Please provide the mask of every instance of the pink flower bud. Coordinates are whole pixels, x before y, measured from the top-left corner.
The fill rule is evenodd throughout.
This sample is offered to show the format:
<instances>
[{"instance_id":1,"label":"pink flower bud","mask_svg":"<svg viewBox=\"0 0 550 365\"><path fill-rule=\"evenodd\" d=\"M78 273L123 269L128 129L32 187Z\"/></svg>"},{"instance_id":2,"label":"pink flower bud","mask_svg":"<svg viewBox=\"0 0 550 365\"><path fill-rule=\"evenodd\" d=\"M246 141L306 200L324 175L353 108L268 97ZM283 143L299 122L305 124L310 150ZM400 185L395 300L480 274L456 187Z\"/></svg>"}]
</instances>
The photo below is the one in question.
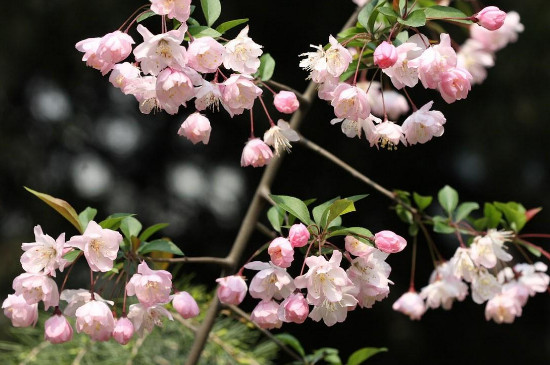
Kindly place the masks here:
<instances>
[{"instance_id":1,"label":"pink flower bud","mask_svg":"<svg viewBox=\"0 0 550 365\"><path fill-rule=\"evenodd\" d=\"M302 247L307 244L310 237L310 234L306 226L301 223L299 224L295 224L290 228L289 233L289 240L293 248L294 247Z\"/></svg>"},{"instance_id":2,"label":"pink flower bud","mask_svg":"<svg viewBox=\"0 0 550 365\"><path fill-rule=\"evenodd\" d=\"M497 7L493 6L489 6L484 8L474 16L477 21L479 25L491 31L497 30L503 25L506 18L506 12L502 11Z\"/></svg>"},{"instance_id":3,"label":"pink flower bud","mask_svg":"<svg viewBox=\"0 0 550 365\"><path fill-rule=\"evenodd\" d=\"M223 278L219 278L215 281L219 283L217 291L217 295L221 303L238 305L242 302L246 294L247 290L247 285L242 276L237 275L233 275Z\"/></svg>"},{"instance_id":4,"label":"pink flower bud","mask_svg":"<svg viewBox=\"0 0 550 365\"><path fill-rule=\"evenodd\" d=\"M248 141L243 150L241 158L241 166L244 167L246 166L261 167L268 164L273 157L273 153L268 145L259 138L255 138Z\"/></svg>"},{"instance_id":5,"label":"pink flower bud","mask_svg":"<svg viewBox=\"0 0 550 365\"><path fill-rule=\"evenodd\" d=\"M290 266L294 258L294 250L290 242L286 239L282 237L278 237L271 242L268 248L268 253L272 262L276 265L282 268L286 268Z\"/></svg>"},{"instance_id":6,"label":"pink flower bud","mask_svg":"<svg viewBox=\"0 0 550 365\"><path fill-rule=\"evenodd\" d=\"M174 308L182 317L186 319L194 317L198 315L200 311L198 306L196 302L192 296L188 292L183 291L176 293L173 297L172 303Z\"/></svg>"},{"instance_id":7,"label":"pink flower bud","mask_svg":"<svg viewBox=\"0 0 550 365\"><path fill-rule=\"evenodd\" d=\"M281 320L278 318L278 314L279 304L272 300L262 300L253 310L250 317L251 321L255 322L259 327L267 329L280 328L282 324Z\"/></svg>"},{"instance_id":8,"label":"pink flower bud","mask_svg":"<svg viewBox=\"0 0 550 365\"><path fill-rule=\"evenodd\" d=\"M384 230L386 231L381 231L375 234L375 244L378 249L386 253L396 253L401 251L405 248L407 243L405 239L391 231Z\"/></svg>"},{"instance_id":9,"label":"pink flower bud","mask_svg":"<svg viewBox=\"0 0 550 365\"><path fill-rule=\"evenodd\" d=\"M374 57L374 64L378 66L383 69L388 68L392 66L396 63L397 59L397 52L395 46L385 41L384 41L375 49L373 57Z\"/></svg>"},{"instance_id":10,"label":"pink flower bud","mask_svg":"<svg viewBox=\"0 0 550 365\"><path fill-rule=\"evenodd\" d=\"M309 313L309 307L307 302L302 293L295 293L286 298L280 305L278 311L278 316L281 321L286 322L291 322L300 324L305 321Z\"/></svg>"},{"instance_id":11,"label":"pink flower bud","mask_svg":"<svg viewBox=\"0 0 550 365\"><path fill-rule=\"evenodd\" d=\"M203 144L208 144L210 136L211 130L211 126L209 120L204 116L199 113L194 113L189 116L185 120L178 131L178 135L183 136L190 140L193 144L197 144L199 142L203 142Z\"/></svg>"},{"instance_id":12,"label":"pink flower bud","mask_svg":"<svg viewBox=\"0 0 550 365\"><path fill-rule=\"evenodd\" d=\"M401 312L409 316L413 320L419 320L426 310L425 304L423 300L417 292L411 291L402 295L392 306L393 310Z\"/></svg>"},{"instance_id":13,"label":"pink flower bud","mask_svg":"<svg viewBox=\"0 0 550 365\"><path fill-rule=\"evenodd\" d=\"M129 342L132 337L134 333L134 325L127 317L123 317L118 319L112 333L112 337L121 345L125 345Z\"/></svg>"},{"instance_id":14,"label":"pink flower bud","mask_svg":"<svg viewBox=\"0 0 550 365\"><path fill-rule=\"evenodd\" d=\"M45 322L45 340L55 344L63 343L71 340L73 336L73 330L67 319L62 315L55 314Z\"/></svg>"},{"instance_id":15,"label":"pink flower bud","mask_svg":"<svg viewBox=\"0 0 550 365\"><path fill-rule=\"evenodd\" d=\"M293 92L287 91L281 91L275 95L274 100L274 104L276 108L279 112L284 113L291 114L299 108L299 102L296 96Z\"/></svg>"},{"instance_id":16,"label":"pink flower bud","mask_svg":"<svg viewBox=\"0 0 550 365\"><path fill-rule=\"evenodd\" d=\"M345 249L350 253L355 256L361 257L366 256L373 252L375 249L371 246L360 241L356 238L350 235L345 237Z\"/></svg>"},{"instance_id":17,"label":"pink flower bud","mask_svg":"<svg viewBox=\"0 0 550 365\"><path fill-rule=\"evenodd\" d=\"M98 56L107 63L114 65L128 57L132 50L132 44L134 44L132 37L127 34L117 30L116 32L109 33L102 37L96 52Z\"/></svg>"}]
</instances>

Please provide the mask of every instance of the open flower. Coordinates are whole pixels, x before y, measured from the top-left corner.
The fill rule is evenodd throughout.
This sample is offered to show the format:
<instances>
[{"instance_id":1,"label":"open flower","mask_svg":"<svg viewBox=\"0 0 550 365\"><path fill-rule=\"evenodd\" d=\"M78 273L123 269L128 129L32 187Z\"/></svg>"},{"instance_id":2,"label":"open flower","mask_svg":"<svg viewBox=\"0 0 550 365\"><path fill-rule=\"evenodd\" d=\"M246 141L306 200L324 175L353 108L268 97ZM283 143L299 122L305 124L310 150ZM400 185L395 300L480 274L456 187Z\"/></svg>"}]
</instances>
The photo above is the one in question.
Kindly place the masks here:
<instances>
[{"instance_id":1,"label":"open flower","mask_svg":"<svg viewBox=\"0 0 550 365\"><path fill-rule=\"evenodd\" d=\"M280 155L283 150L290 152L291 147L290 141L295 142L300 139L298 133L292 129L291 129L289 124L285 120L280 119L277 124L277 126L272 126L269 130L265 132L264 137L264 142L274 148L276 155Z\"/></svg>"},{"instance_id":2,"label":"open flower","mask_svg":"<svg viewBox=\"0 0 550 365\"><path fill-rule=\"evenodd\" d=\"M127 318L131 320L135 330L141 338L146 331L151 332L154 326L162 327L163 323L162 321L163 317L167 317L169 320L173 320L171 313L161 305L155 305L147 307L140 303L130 305Z\"/></svg>"},{"instance_id":3,"label":"open flower","mask_svg":"<svg viewBox=\"0 0 550 365\"><path fill-rule=\"evenodd\" d=\"M255 73L260 65L260 61L259 57L264 52L261 50L262 46L254 42L248 35L249 28L248 25L242 29L236 38L230 41L225 44L226 53L223 62L224 67L228 69L232 69L243 74L251 74Z\"/></svg>"},{"instance_id":4,"label":"open flower","mask_svg":"<svg viewBox=\"0 0 550 365\"><path fill-rule=\"evenodd\" d=\"M244 167L246 166L261 167L269 163L273 157L273 153L268 145L259 138L253 138L248 141L245 146L242 153L241 160L241 166Z\"/></svg>"},{"instance_id":5,"label":"open flower","mask_svg":"<svg viewBox=\"0 0 550 365\"><path fill-rule=\"evenodd\" d=\"M424 301L416 291L410 291L403 294L392 306L393 310L401 312L406 315L410 317L411 320L420 320L421 316L425 313L426 307Z\"/></svg>"},{"instance_id":6,"label":"open flower","mask_svg":"<svg viewBox=\"0 0 550 365\"><path fill-rule=\"evenodd\" d=\"M38 273L42 272L47 275L56 276L56 269L60 269L61 273L68 262L62 258L65 241L65 234L63 233L55 240L50 236L43 233L40 225L36 225L34 229L35 238L36 242L22 244L22 248L25 252L21 257L20 261L23 268L26 272L33 273Z\"/></svg>"},{"instance_id":7,"label":"open flower","mask_svg":"<svg viewBox=\"0 0 550 365\"><path fill-rule=\"evenodd\" d=\"M231 304L236 305L240 304L243 300L246 294L247 290L247 285L242 276L238 275L234 275L216 279L219 285L217 291L217 295L220 302L227 304Z\"/></svg>"},{"instance_id":8,"label":"open flower","mask_svg":"<svg viewBox=\"0 0 550 365\"><path fill-rule=\"evenodd\" d=\"M10 319L14 327L27 327L32 325L34 326L38 319L38 304L28 304L23 295L13 295L9 294L2 304L2 309L4 309L4 315Z\"/></svg>"},{"instance_id":9,"label":"open flower","mask_svg":"<svg viewBox=\"0 0 550 365\"><path fill-rule=\"evenodd\" d=\"M127 295L136 295L140 303L146 307L149 307L161 303L168 303L170 300L170 294L172 286L172 276L168 271L162 270L151 270L144 260L142 263L138 265L138 270L137 274L134 274L126 286Z\"/></svg>"},{"instance_id":10,"label":"open flower","mask_svg":"<svg viewBox=\"0 0 550 365\"><path fill-rule=\"evenodd\" d=\"M178 131L178 135L183 136L190 140L194 144L201 142L204 144L208 144L210 136L211 130L211 126L209 121L206 117L201 114L196 112L187 117L183 123Z\"/></svg>"},{"instance_id":11,"label":"open flower","mask_svg":"<svg viewBox=\"0 0 550 365\"><path fill-rule=\"evenodd\" d=\"M106 341L110 339L113 330L115 326L115 322L111 311L108 306L104 302L92 300L76 310L76 328L78 333L84 332L90 336L92 340L99 341Z\"/></svg>"}]
</instances>

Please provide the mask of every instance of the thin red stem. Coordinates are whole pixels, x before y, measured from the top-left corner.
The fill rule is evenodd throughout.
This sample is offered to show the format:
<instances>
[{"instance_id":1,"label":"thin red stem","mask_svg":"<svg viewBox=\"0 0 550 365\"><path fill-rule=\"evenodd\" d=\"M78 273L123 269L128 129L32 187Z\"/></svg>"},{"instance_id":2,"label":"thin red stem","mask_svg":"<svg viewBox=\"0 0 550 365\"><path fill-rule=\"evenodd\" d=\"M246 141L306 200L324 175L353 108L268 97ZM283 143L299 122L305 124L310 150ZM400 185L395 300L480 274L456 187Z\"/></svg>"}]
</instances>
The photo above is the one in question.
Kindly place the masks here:
<instances>
[{"instance_id":1,"label":"thin red stem","mask_svg":"<svg viewBox=\"0 0 550 365\"><path fill-rule=\"evenodd\" d=\"M353 86L357 85L356 84L358 74L360 65L361 63L362 56L367 45L366 41L365 44L363 46L359 55L356 70L354 76L353 82Z\"/></svg>"},{"instance_id":2,"label":"thin red stem","mask_svg":"<svg viewBox=\"0 0 550 365\"><path fill-rule=\"evenodd\" d=\"M258 97L263 108L265 112L271 126L272 127L276 126L272 119L263 100L262 96L260 96Z\"/></svg>"},{"instance_id":3,"label":"thin red stem","mask_svg":"<svg viewBox=\"0 0 550 365\"><path fill-rule=\"evenodd\" d=\"M417 246L417 235L415 235L413 239L412 256L411 268L410 281L409 291L415 291L414 281L415 275L416 264Z\"/></svg>"},{"instance_id":4,"label":"thin red stem","mask_svg":"<svg viewBox=\"0 0 550 365\"><path fill-rule=\"evenodd\" d=\"M250 139L254 139L255 137L254 132L254 128L253 111L251 107L250 112Z\"/></svg>"}]
</instances>

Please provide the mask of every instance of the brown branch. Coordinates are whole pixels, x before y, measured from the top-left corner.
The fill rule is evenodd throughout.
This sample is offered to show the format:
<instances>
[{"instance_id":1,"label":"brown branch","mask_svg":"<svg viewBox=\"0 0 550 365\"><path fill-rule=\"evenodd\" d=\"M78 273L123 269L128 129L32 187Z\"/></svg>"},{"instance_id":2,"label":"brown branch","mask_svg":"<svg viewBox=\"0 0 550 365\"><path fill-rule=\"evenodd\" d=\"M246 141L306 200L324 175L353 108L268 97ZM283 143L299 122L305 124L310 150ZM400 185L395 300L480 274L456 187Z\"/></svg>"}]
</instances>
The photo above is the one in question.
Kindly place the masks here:
<instances>
[{"instance_id":1,"label":"brown branch","mask_svg":"<svg viewBox=\"0 0 550 365\"><path fill-rule=\"evenodd\" d=\"M279 90L283 90L292 92L296 95L299 100L300 104L309 104L313 101L305 98L305 96L301 93L290 87L286 85L273 80L269 80L264 83L275 88Z\"/></svg>"},{"instance_id":2,"label":"brown branch","mask_svg":"<svg viewBox=\"0 0 550 365\"><path fill-rule=\"evenodd\" d=\"M218 265L222 267L231 267L232 263L226 258L214 257L192 257L170 258L158 258L146 257L147 260L154 262L180 263L201 263Z\"/></svg>"}]
</instances>

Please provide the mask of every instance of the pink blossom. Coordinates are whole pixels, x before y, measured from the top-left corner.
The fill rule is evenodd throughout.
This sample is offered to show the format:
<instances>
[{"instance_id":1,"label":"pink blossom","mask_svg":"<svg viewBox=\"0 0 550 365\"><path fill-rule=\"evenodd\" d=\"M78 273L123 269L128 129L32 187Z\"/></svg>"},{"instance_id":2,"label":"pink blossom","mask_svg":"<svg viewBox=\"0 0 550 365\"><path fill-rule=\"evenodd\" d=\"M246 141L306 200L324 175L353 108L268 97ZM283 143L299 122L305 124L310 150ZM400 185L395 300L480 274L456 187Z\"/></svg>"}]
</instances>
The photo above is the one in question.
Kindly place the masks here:
<instances>
[{"instance_id":1,"label":"pink blossom","mask_svg":"<svg viewBox=\"0 0 550 365\"><path fill-rule=\"evenodd\" d=\"M363 127L365 131L365 135L371 146L386 148L390 150L396 149L399 142L406 143L403 133L402 127L390 121L387 121L374 125L372 121L380 120L372 116L364 120Z\"/></svg>"},{"instance_id":2,"label":"pink blossom","mask_svg":"<svg viewBox=\"0 0 550 365\"><path fill-rule=\"evenodd\" d=\"M474 262L471 257L471 252L470 248L466 248L458 247L450 261L450 265L452 266L454 275L458 278L463 280L467 282L471 282L474 278L478 267Z\"/></svg>"},{"instance_id":3,"label":"pink blossom","mask_svg":"<svg viewBox=\"0 0 550 365\"><path fill-rule=\"evenodd\" d=\"M543 293L547 291L550 281L550 276L545 273L547 270L547 266L541 262L537 262L533 265L527 264L517 264L514 266L514 270L521 275L518 280L519 284L523 285L528 291L530 296L534 296L537 292L539 293Z\"/></svg>"},{"instance_id":4,"label":"pink blossom","mask_svg":"<svg viewBox=\"0 0 550 365\"><path fill-rule=\"evenodd\" d=\"M73 330L70 324L64 316L59 314L55 314L47 320L46 319L45 326L45 339L51 343L56 344L67 342L71 340L73 336Z\"/></svg>"},{"instance_id":5,"label":"pink blossom","mask_svg":"<svg viewBox=\"0 0 550 365\"><path fill-rule=\"evenodd\" d=\"M232 69L243 74L251 74L255 73L260 65L260 60L259 58L262 53L261 46L254 42L248 35L249 28L248 25L242 29L236 38L230 41L225 44L226 53L223 62L224 67L228 69Z\"/></svg>"},{"instance_id":6,"label":"pink blossom","mask_svg":"<svg viewBox=\"0 0 550 365\"><path fill-rule=\"evenodd\" d=\"M76 309L76 329L78 333L84 332L90 336L92 340L99 341L106 341L110 338L115 325L113 315L106 303L93 300Z\"/></svg>"},{"instance_id":7,"label":"pink blossom","mask_svg":"<svg viewBox=\"0 0 550 365\"><path fill-rule=\"evenodd\" d=\"M402 129L406 140L411 146L417 143L425 143L435 137L440 137L444 131L443 125L446 123L446 119L440 111L430 111L434 101L430 101L412 114L406 119L402 125Z\"/></svg>"},{"instance_id":8,"label":"pink blossom","mask_svg":"<svg viewBox=\"0 0 550 365\"><path fill-rule=\"evenodd\" d=\"M225 48L212 37L200 37L191 42L187 50L188 65L199 72L206 73L214 73L222 63L224 59L225 52Z\"/></svg>"},{"instance_id":9,"label":"pink blossom","mask_svg":"<svg viewBox=\"0 0 550 365\"><path fill-rule=\"evenodd\" d=\"M251 296L258 299L269 300L273 298L279 300L288 297L295 289L294 281L290 275L282 268L271 263L267 263L258 261L254 261L245 265L245 268L252 270L258 270L258 272L253 278L250 284L249 291Z\"/></svg>"},{"instance_id":10,"label":"pink blossom","mask_svg":"<svg viewBox=\"0 0 550 365\"><path fill-rule=\"evenodd\" d=\"M379 66L380 68L385 69L392 66L396 63L398 57L396 47L386 41L384 41L378 45L375 50L373 55L374 59L374 64Z\"/></svg>"},{"instance_id":11,"label":"pink blossom","mask_svg":"<svg viewBox=\"0 0 550 365\"><path fill-rule=\"evenodd\" d=\"M216 281L219 285L217 291L217 295L221 303L239 305L243 300L246 294L247 290L247 285L242 276L238 275L233 275L222 278L218 278Z\"/></svg>"},{"instance_id":12,"label":"pink blossom","mask_svg":"<svg viewBox=\"0 0 550 365\"><path fill-rule=\"evenodd\" d=\"M362 124L361 120L356 120L344 119L334 118L329 122L333 125L341 122L341 130L348 138L352 138L356 137L361 138Z\"/></svg>"},{"instance_id":13,"label":"pink blossom","mask_svg":"<svg viewBox=\"0 0 550 365\"><path fill-rule=\"evenodd\" d=\"M82 60L86 62L86 65L93 68L101 71L104 76L114 67L114 64L109 63L104 60L97 55L97 50L102 38L96 37L94 38L90 38L80 41L76 43L75 48L79 51L84 53Z\"/></svg>"},{"instance_id":14,"label":"pink blossom","mask_svg":"<svg viewBox=\"0 0 550 365\"><path fill-rule=\"evenodd\" d=\"M296 111L299 107L299 102L296 96L293 92L284 90L277 93L274 97L274 105L278 111L282 113L291 114Z\"/></svg>"},{"instance_id":15,"label":"pink blossom","mask_svg":"<svg viewBox=\"0 0 550 365\"><path fill-rule=\"evenodd\" d=\"M278 309L278 316L281 321L286 322L291 322L300 324L304 322L308 316L309 312L309 307L307 302L302 293L298 292L299 293L294 293L287 297L280 305Z\"/></svg>"},{"instance_id":16,"label":"pink blossom","mask_svg":"<svg viewBox=\"0 0 550 365\"><path fill-rule=\"evenodd\" d=\"M355 309L358 301L354 296L346 292L347 289L345 289L340 300L333 302L326 299L321 303L317 305L315 305L309 316L313 321L319 322L322 318L326 326L331 326L337 323L344 322L347 317L348 311Z\"/></svg>"},{"instance_id":17,"label":"pink blossom","mask_svg":"<svg viewBox=\"0 0 550 365\"><path fill-rule=\"evenodd\" d=\"M324 82L319 85L318 93L318 97L323 100L330 101L334 98L334 91L339 84L339 78L337 77L327 77L324 81Z\"/></svg>"},{"instance_id":18,"label":"pink blossom","mask_svg":"<svg viewBox=\"0 0 550 365\"><path fill-rule=\"evenodd\" d=\"M352 57L349 51L345 48L331 35L329 38L330 48L325 52L326 64L326 70L331 76L338 77L345 71L346 71L349 65L352 61Z\"/></svg>"},{"instance_id":19,"label":"pink blossom","mask_svg":"<svg viewBox=\"0 0 550 365\"><path fill-rule=\"evenodd\" d=\"M126 317L122 317L117 319L112 334L113 339L122 345L126 345L130 340L133 336L134 332L134 326L132 322Z\"/></svg>"},{"instance_id":20,"label":"pink blossom","mask_svg":"<svg viewBox=\"0 0 550 365\"><path fill-rule=\"evenodd\" d=\"M106 62L113 65L126 59L132 50L132 44L135 43L131 36L118 30L114 32L109 33L102 37L96 52L97 56Z\"/></svg>"},{"instance_id":21,"label":"pink blossom","mask_svg":"<svg viewBox=\"0 0 550 365\"><path fill-rule=\"evenodd\" d=\"M502 27L506 18L506 12L502 11L497 7L493 6L489 6L484 8L474 16L478 24L487 30L494 31Z\"/></svg>"},{"instance_id":22,"label":"pink blossom","mask_svg":"<svg viewBox=\"0 0 550 365\"><path fill-rule=\"evenodd\" d=\"M403 294L392 306L393 310L401 312L406 315L410 317L411 320L420 320L421 316L425 313L426 309L425 303L420 296L416 291L410 291Z\"/></svg>"},{"instance_id":23,"label":"pink blossom","mask_svg":"<svg viewBox=\"0 0 550 365\"><path fill-rule=\"evenodd\" d=\"M513 257L505 251L506 247L504 243L510 239L505 235L499 235L496 230L489 230L486 235L482 237L480 236L475 237L473 242L470 246L470 255L472 259L477 265L481 265L490 269L496 266L498 258L503 261L510 261Z\"/></svg>"},{"instance_id":24,"label":"pink blossom","mask_svg":"<svg viewBox=\"0 0 550 365\"><path fill-rule=\"evenodd\" d=\"M348 276L358 292L353 294L361 307L371 308L376 301L380 301L387 297L390 290L388 285L394 283L388 279L391 271L391 266L384 261L389 255L373 247L372 252L367 255L358 257L353 260L352 264L347 271Z\"/></svg>"},{"instance_id":25,"label":"pink blossom","mask_svg":"<svg viewBox=\"0 0 550 365\"><path fill-rule=\"evenodd\" d=\"M153 109L159 109L159 104L156 91L157 77L155 76L147 76L143 77L138 77L134 79L129 80L126 85L125 89L122 91L126 94L134 95L136 99L139 103L139 108L141 112L145 114L149 114Z\"/></svg>"},{"instance_id":26,"label":"pink blossom","mask_svg":"<svg viewBox=\"0 0 550 365\"><path fill-rule=\"evenodd\" d=\"M421 54L418 53L423 51L429 43L427 40L421 41L426 38L415 35L406 42L396 47L397 56L397 60L393 66L383 69L382 72L389 76L394 86L398 89L405 87L403 86L414 87L418 82L418 74L417 67L419 65L409 62Z\"/></svg>"},{"instance_id":27,"label":"pink blossom","mask_svg":"<svg viewBox=\"0 0 550 365\"><path fill-rule=\"evenodd\" d=\"M485 310L485 317L487 321L492 319L497 323L513 323L516 317L520 317L522 313L522 308L520 304L516 298L505 291L504 293L495 296L487 302Z\"/></svg>"},{"instance_id":28,"label":"pink blossom","mask_svg":"<svg viewBox=\"0 0 550 365\"><path fill-rule=\"evenodd\" d=\"M212 83L205 80L204 79L202 85L196 89L195 94L195 107L198 111L202 111L210 107L212 110L219 111L219 104L222 98L220 84L216 83Z\"/></svg>"},{"instance_id":29,"label":"pink blossom","mask_svg":"<svg viewBox=\"0 0 550 365\"><path fill-rule=\"evenodd\" d=\"M182 291L173 295L172 303L174 308L182 317L186 319L196 317L200 312L198 305L194 298L186 291Z\"/></svg>"},{"instance_id":30,"label":"pink blossom","mask_svg":"<svg viewBox=\"0 0 550 365\"><path fill-rule=\"evenodd\" d=\"M28 304L34 304L44 300L44 307L46 311L50 307L55 307L59 305L59 294L56 282L47 275L24 273L21 274L13 280L13 288L17 295L22 295Z\"/></svg>"},{"instance_id":31,"label":"pink blossom","mask_svg":"<svg viewBox=\"0 0 550 365\"><path fill-rule=\"evenodd\" d=\"M140 303L130 305L127 318L131 320L135 330L141 338L146 331L151 332L154 326L162 327L163 323L162 321L163 317L167 317L169 320L173 320L171 313L165 308L159 304L147 307Z\"/></svg>"},{"instance_id":32,"label":"pink blossom","mask_svg":"<svg viewBox=\"0 0 550 365\"><path fill-rule=\"evenodd\" d=\"M410 66L417 66L418 74L421 81L424 87L433 89L437 88L439 82L441 78L442 73L446 72L455 67L457 63L456 51L452 48L449 35L441 32L439 44L428 48L417 58L410 62Z\"/></svg>"},{"instance_id":33,"label":"pink blossom","mask_svg":"<svg viewBox=\"0 0 550 365\"><path fill-rule=\"evenodd\" d=\"M345 118L353 120L364 119L368 117L370 112L370 106L367 100L367 96L364 90L356 86L352 86L345 83L340 83L333 92L333 98L331 104L334 108L335 115L339 118Z\"/></svg>"},{"instance_id":34,"label":"pink blossom","mask_svg":"<svg viewBox=\"0 0 550 365\"><path fill-rule=\"evenodd\" d=\"M159 106L169 114L177 114L180 105L186 105L186 102L195 96L195 90L194 85L199 85L203 79L192 69L187 67L180 68L182 70L178 70L167 67L158 74L156 82L156 95Z\"/></svg>"},{"instance_id":35,"label":"pink blossom","mask_svg":"<svg viewBox=\"0 0 550 365\"><path fill-rule=\"evenodd\" d=\"M470 36L481 43L488 51L494 52L503 48L509 43L517 42L518 34L524 31L524 25L520 21L520 17L518 13L513 11L507 13L504 23L500 28L494 31L491 31L476 25L472 25L470 28Z\"/></svg>"},{"instance_id":36,"label":"pink blossom","mask_svg":"<svg viewBox=\"0 0 550 365\"><path fill-rule=\"evenodd\" d=\"M471 83L473 79L472 75L465 69L459 67L455 67L448 70L440 75L440 81L438 87L442 97L447 103L453 103L454 101L466 98L471 87Z\"/></svg>"},{"instance_id":37,"label":"pink blossom","mask_svg":"<svg viewBox=\"0 0 550 365\"><path fill-rule=\"evenodd\" d=\"M162 270L151 270L144 260L138 266L137 273L133 275L126 286L127 295L136 295L140 303L146 307L149 307L161 303L168 303L170 300L170 294L172 286L172 276L168 271Z\"/></svg>"},{"instance_id":38,"label":"pink blossom","mask_svg":"<svg viewBox=\"0 0 550 365\"><path fill-rule=\"evenodd\" d=\"M201 142L204 144L208 144L210 136L211 130L211 126L208 118L197 112L195 112L187 117L183 123L178 131L178 135L183 136L190 140L194 144Z\"/></svg>"},{"instance_id":39,"label":"pink blossom","mask_svg":"<svg viewBox=\"0 0 550 365\"><path fill-rule=\"evenodd\" d=\"M367 95L371 109L371 113L380 117L384 116L384 111L389 119L396 120L403 114L409 112L409 106L407 100L404 96L393 90L384 91L380 91L376 88L371 87L371 89Z\"/></svg>"},{"instance_id":40,"label":"pink blossom","mask_svg":"<svg viewBox=\"0 0 550 365\"><path fill-rule=\"evenodd\" d=\"M272 160L273 154L269 146L260 139L259 138L255 138L249 140L245 146L242 153L241 160L241 166L244 167L246 166L261 167L268 164Z\"/></svg>"},{"instance_id":41,"label":"pink blossom","mask_svg":"<svg viewBox=\"0 0 550 365\"><path fill-rule=\"evenodd\" d=\"M74 236L67 242L67 246L75 247L83 251L89 266L94 271L106 272L113 268L113 262L116 258L121 243L123 239L119 232L108 229L104 229L94 221L90 221L83 235Z\"/></svg>"},{"instance_id":42,"label":"pink blossom","mask_svg":"<svg viewBox=\"0 0 550 365\"><path fill-rule=\"evenodd\" d=\"M474 39L470 38L462 45L457 55L457 66L466 69L473 77L472 84L479 84L483 82L488 74L486 68L494 66L494 52L488 51L482 43Z\"/></svg>"},{"instance_id":43,"label":"pink blossom","mask_svg":"<svg viewBox=\"0 0 550 365\"><path fill-rule=\"evenodd\" d=\"M447 262L439 265L433 272L430 278L430 284L422 289L420 295L424 299L426 299L426 305L430 308L436 308L440 306L447 310L451 309L454 300L456 299L460 301L464 300L468 292L468 288L467 285L454 275L453 267Z\"/></svg>"},{"instance_id":44,"label":"pink blossom","mask_svg":"<svg viewBox=\"0 0 550 365\"><path fill-rule=\"evenodd\" d=\"M292 225L289 231L289 235L288 239L293 247L302 247L304 246L309 242L310 234L306 226L301 223Z\"/></svg>"},{"instance_id":45,"label":"pink blossom","mask_svg":"<svg viewBox=\"0 0 550 365\"><path fill-rule=\"evenodd\" d=\"M345 249L351 254L355 256L366 256L372 253L375 249L371 246L360 241L356 238L348 234L345 238Z\"/></svg>"},{"instance_id":46,"label":"pink blossom","mask_svg":"<svg viewBox=\"0 0 550 365\"><path fill-rule=\"evenodd\" d=\"M132 64L128 62L123 63L115 65L109 77L109 81L117 88L121 89L124 94L129 94L128 86L131 81L139 78L140 74L140 69Z\"/></svg>"},{"instance_id":47,"label":"pink blossom","mask_svg":"<svg viewBox=\"0 0 550 365\"><path fill-rule=\"evenodd\" d=\"M24 297L16 294L12 295L11 294L3 301L2 307L4 310L4 315L10 319L14 327L27 327L32 325L34 326L38 319L38 304L28 304Z\"/></svg>"},{"instance_id":48,"label":"pink blossom","mask_svg":"<svg viewBox=\"0 0 550 365\"><path fill-rule=\"evenodd\" d=\"M21 248L24 252L20 260L22 266L25 271L31 273L38 273L42 272L46 275L56 276L56 269L58 269L62 272L67 262L63 257L63 253L65 242L65 234L63 233L55 240L50 236L43 233L40 224L34 227L35 242L29 243L23 243Z\"/></svg>"},{"instance_id":49,"label":"pink blossom","mask_svg":"<svg viewBox=\"0 0 550 365\"><path fill-rule=\"evenodd\" d=\"M190 15L190 9L191 0L150 0L151 4L151 10L157 14L162 15L166 15L170 19L176 19L180 22L184 24L188 19Z\"/></svg>"},{"instance_id":50,"label":"pink blossom","mask_svg":"<svg viewBox=\"0 0 550 365\"><path fill-rule=\"evenodd\" d=\"M280 155L285 149L289 154L291 147L290 141L294 142L299 141L300 138L297 132L290 127L289 123L279 118L277 125L273 125L269 130L264 133L264 142L269 145L273 147L276 155Z\"/></svg>"},{"instance_id":51,"label":"pink blossom","mask_svg":"<svg viewBox=\"0 0 550 365\"><path fill-rule=\"evenodd\" d=\"M383 252L388 253L396 253L402 251L406 247L407 243L405 239L391 231L385 230L379 232L375 234L374 239L375 237L375 244L377 248Z\"/></svg>"},{"instance_id":52,"label":"pink blossom","mask_svg":"<svg viewBox=\"0 0 550 365\"><path fill-rule=\"evenodd\" d=\"M272 262L276 265L282 268L286 268L289 267L294 259L294 250L292 245L287 239L282 237L278 237L271 242L268 248L268 253Z\"/></svg>"},{"instance_id":53,"label":"pink blossom","mask_svg":"<svg viewBox=\"0 0 550 365\"><path fill-rule=\"evenodd\" d=\"M60 299L67 302L67 306L65 308L63 312L66 316L74 317L77 309L92 300L92 296L89 290L83 289L66 289L61 292ZM98 293L94 293L94 300L98 301L103 302L112 306L115 302L103 299Z\"/></svg>"},{"instance_id":54,"label":"pink blossom","mask_svg":"<svg viewBox=\"0 0 550 365\"><path fill-rule=\"evenodd\" d=\"M260 327L266 329L280 328L283 322L279 319L278 314L279 304L272 300L261 300L252 312L250 316L250 320L257 324Z\"/></svg>"},{"instance_id":55,"label":"pink blossom","mask_svg":"<svg viewBox=\"0 0 550 365\"><path fill-rule=\"evenodd\" d=\"M251 109L256 98L262 94L262 90L254 84L252 76L237 74L233 74L228 79L223 82L222 93L222 99L224 107L232 117L236 114L242 114L245 109L247 110Z\"/></svg>"}]
</instances>

